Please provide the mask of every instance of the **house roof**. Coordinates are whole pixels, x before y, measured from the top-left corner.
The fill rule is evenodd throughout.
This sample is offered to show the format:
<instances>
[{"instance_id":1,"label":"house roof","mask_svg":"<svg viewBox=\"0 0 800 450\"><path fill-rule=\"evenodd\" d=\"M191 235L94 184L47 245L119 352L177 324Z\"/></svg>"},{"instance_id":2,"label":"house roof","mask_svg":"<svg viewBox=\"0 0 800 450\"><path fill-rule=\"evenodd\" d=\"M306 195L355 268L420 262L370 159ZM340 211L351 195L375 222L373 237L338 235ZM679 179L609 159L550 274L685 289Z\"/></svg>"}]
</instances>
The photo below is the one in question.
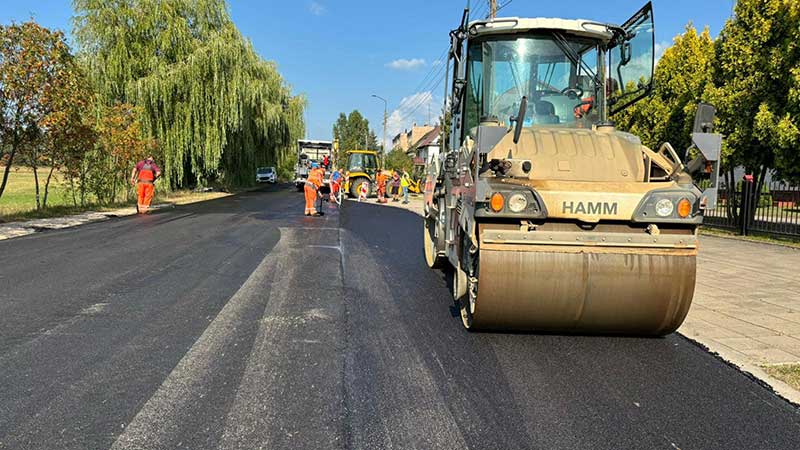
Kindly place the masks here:
<instances>
[{"instance_id":1,"label":"house roof","mask_svg":"<svg viewBox=\"0 0 800 450\"><path fill-rule=\"evenodd\" d=\"M427 146L435 143L435 141L439 138L441 131L441 126L436 126L430 131L421 137L412 147L418 148Z\"/></svg>"}]
</instances>

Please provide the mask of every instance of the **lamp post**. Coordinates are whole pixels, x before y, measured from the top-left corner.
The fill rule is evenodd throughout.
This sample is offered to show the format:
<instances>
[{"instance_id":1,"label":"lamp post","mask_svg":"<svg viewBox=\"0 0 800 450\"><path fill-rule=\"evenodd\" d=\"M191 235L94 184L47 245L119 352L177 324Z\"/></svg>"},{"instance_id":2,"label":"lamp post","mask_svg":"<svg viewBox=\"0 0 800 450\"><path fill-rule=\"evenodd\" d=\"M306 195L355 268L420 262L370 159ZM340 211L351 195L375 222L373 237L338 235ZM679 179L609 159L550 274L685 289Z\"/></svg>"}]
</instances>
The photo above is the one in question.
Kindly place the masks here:
<instances>
[{"instance_id":1,"label":"lamp post","mask_svg":"<svg viewBox=\"0 0 800 450\"><path fill-rule=\"evenodd\" d=\"M386 131L387 121L387 114L388 104L387 100L382 97L378 96L379 95L372 94L372 96L383 101L384 103L383 129L383 139L381 145L382 153L385 154Z\"/></svg>"}]
</instances>

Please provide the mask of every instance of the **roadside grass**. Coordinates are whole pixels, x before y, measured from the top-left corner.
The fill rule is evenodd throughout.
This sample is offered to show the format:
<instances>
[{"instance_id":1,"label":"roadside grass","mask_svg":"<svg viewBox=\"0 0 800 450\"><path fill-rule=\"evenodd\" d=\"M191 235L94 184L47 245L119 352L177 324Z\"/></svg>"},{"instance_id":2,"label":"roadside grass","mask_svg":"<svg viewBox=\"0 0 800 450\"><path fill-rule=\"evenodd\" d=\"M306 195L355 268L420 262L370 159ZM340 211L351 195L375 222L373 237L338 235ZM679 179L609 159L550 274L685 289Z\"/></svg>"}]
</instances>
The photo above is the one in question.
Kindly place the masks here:
<instances>
[{"instance_id":1,"label":"roadside grass","mask_svg":"<svg viewBox=\"0 0 800 450\"><path fill-rule=\"evenodd\" d=\"M754 234L746 236L742 236L734 232L725 230L706 227L701 227L701 234L713 236L726 237L748 241L762 243L768 243L781 245L800 249L800 238L793 238L788 236L784 238Z\"/></svg>"},{"instance_id":2,"label":"roadside grass","mask_svg":"<svg viewBox=\"0 0 800 450\"><path fill-rule=\"evenodd\" d=\"M135 206L135 199L102 205L91 202L83 206L75 206L68 185L56 171L50 185L47 208L36 211L35 198L35 181L33 171L27 167L12 168L4 194L0 199L0 223L66 216L89 211L105 212ZM215 199L231 195L229 192L197 192L190 190L165 191L158 188L153 203L172 203L180 205ZM44 179L42 175L46 178L47 170L40 170L40 200L44 197Z\"/></svg>"},{"instance_id":3,"label":"roadside grass","mask_svg":"<svg viewBox=\"0 0 800 450\"><path fill-rule=\"evenodd\" d=\"M4 220L8 217L28 212L35 209L35 181L33 171L28 168L12 168L9 174L9 178L3 195L0 199L0 220ZM68 186L58 172L54 172L50 185L47 206L55 209L72 206L73 202L68 190ZM44 185L49 169L39 170L40 186L40 199L43 200L44 194ZM0 165L0 171L4 168Z\"/></svg>"},{"instance_id":4,"label":"roadside grass","mask_svg":"<svg viewBox=\"0 0 800 450\"><path fill-rule=\"evenodd\" d=\"M762 367L769 375L784 382L796 390L800 391L800 364L783 364L779 365L766 365Z\"/></svg>"}]
</instances>

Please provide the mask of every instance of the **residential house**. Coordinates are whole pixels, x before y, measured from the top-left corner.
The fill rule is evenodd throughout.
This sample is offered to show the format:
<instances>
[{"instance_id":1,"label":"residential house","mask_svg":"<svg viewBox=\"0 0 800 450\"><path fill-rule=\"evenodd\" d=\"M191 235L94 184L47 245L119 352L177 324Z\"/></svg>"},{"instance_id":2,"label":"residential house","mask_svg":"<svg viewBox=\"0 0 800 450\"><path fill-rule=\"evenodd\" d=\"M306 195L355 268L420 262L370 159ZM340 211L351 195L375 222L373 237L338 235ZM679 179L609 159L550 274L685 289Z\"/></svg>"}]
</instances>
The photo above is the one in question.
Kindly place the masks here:
<instances>
[{"instance_id":1,"label":"residential house","mask_svg":"<svg viewBox=\"0 0 800 450\"><path fill-rule=\"evenodd\" d=\"M434 158L438 157L440 149L441 130L441 126L436 126L420 137L409 150L408 153L414 160L414 165L424 165L430 163Z\"/></svg>"},{"instance_id":2,"label":"residential house","mask_svg":"<svg viewBox=\"0 0 800 450\"><path fill-rule=\"evenodd\" d=\"M417 142L428 133L436 127L427 125L419 126L414 123L410 130L405 130L395 136L392 140L392 148L398 148L404 151L408 151Z\"/></svg>"}]
</instances>

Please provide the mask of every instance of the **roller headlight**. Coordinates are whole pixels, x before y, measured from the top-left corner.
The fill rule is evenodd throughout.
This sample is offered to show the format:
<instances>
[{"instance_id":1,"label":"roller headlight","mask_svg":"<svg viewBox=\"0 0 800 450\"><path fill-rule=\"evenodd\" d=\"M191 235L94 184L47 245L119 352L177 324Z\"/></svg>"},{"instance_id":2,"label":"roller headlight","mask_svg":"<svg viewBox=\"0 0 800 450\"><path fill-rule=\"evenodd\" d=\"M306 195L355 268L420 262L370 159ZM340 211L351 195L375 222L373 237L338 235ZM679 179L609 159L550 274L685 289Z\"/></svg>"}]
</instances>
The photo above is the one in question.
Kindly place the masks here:
<instances>
[{"instance_id":1,"label":"roller headlight","mask_svg":"<svg viewBox=\"0 0 800 450\"><path fill-rule=\"evenodd\" d=\"M655 207L655 211L658 216L663 217L667 217L671 216L674 210L674 206L673 202L669 199L664 198L656 202Z\"/></svg>"},{"instance_id":2,"label":"roller headlight","mask_svg":"<svg viewBox=\"0 0 800 450\"><path fill-rule=\"evenodd\" d=\"M512 195L511 195L508 201L508 208L513 212L517 213L521 212L527 208L528 202L524 194L517 193Z\"/></svg>"}]
</instances>

